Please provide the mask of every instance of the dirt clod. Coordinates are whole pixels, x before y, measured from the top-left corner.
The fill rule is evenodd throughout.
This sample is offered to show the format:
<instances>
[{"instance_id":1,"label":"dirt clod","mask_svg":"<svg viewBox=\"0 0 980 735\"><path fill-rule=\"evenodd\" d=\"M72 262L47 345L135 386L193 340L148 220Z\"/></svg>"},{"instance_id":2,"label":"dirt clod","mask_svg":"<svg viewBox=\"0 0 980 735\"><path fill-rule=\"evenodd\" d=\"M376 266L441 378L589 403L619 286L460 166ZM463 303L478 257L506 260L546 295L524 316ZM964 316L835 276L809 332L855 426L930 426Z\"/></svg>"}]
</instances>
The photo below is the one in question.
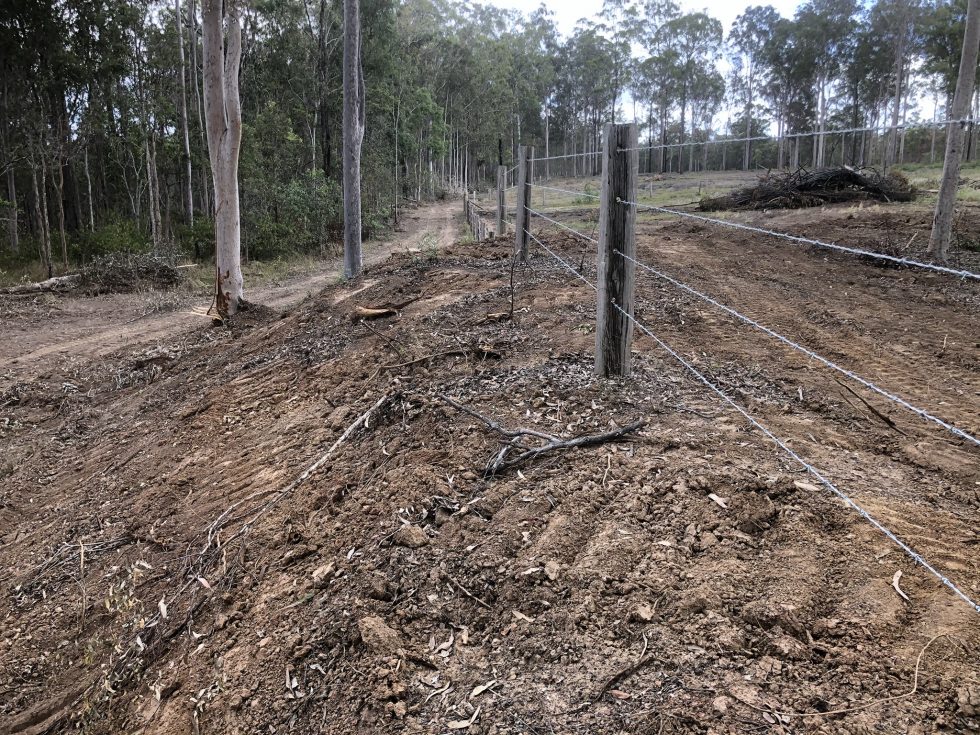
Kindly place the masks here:
<instances>
[{"instance_id":1,"label":"dirt clod","mask_svg":"<svg viewBox=\"0 0 980 735\"><path fill-rule=\"evenodd\" d=\"M393 541L397 544L408 548L417 549L427 546L430 542L429 538L425 532L421 527L414 525L409 524L401 526L393 537Z\"/></svg>"},{"instance_id":2,"label":"dirt clod","mask_svg":"<svg viewBox=\"0 0 980 735\"><path fill-rule=\"evenodd\" d=\"M381 618L377 616L367 616L357 621L358 628L362 642L375 653L383 655L397 654L403 647L400 635Z\"/></svg>"}]
</instances>

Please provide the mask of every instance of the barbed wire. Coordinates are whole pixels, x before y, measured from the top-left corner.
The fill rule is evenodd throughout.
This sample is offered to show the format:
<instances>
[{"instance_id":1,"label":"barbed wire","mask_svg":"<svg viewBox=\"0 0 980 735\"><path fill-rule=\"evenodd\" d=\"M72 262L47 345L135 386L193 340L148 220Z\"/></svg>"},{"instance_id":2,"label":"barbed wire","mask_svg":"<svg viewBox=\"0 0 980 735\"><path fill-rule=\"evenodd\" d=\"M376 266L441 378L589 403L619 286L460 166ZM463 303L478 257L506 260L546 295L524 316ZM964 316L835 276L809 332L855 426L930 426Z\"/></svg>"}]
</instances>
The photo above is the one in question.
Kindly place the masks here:
<instances>
[{"instance_id":1,"label":"barbed wire","mask_svg":"<svg viewBox=\"0 0 980 735\"><path fill-rule=\"evenodd\" d=\"M957 269L898 256L893 256L886 254L789 234L735 222L717 219L678 210L633 202L617 198L617 202L625 205L647 210L661 212L708 223L761 234L856 255L884 260L902 265L936 271L959 277L980 280L980 274L963 269Z\"/></svg>"},{"instance_id":2,"label":"barbed wire","mask_svg":"<svg viewBox=\"0 0 980 735\"><path fill-rule=\"evenodd\" d=\"M530 185L532 189L534 188L552 191L591 198L598 200L602 198L598 195L589 194L588 192L574 191L532 183Z\"/></svg>"},{"instance_id":3,"label":"barbed wire","mask_svg":"<svg viewBox=\"0 0 980 735\"><path fill-rule=\"evenodd\" d=\"M957 585L936 569L923 557L839 488L764 425L707 378L667 344L632 315L628 313L617 304L613 303L614 307L630 320L642 331L682 365L702 383L734 409L807 471L810 475L838 497L899 547L912 559L935 576L948 588L980 614L980 605L959 589Z\"/></svg>"},{"instance_id":4,"label":"barbed wire","mask_svg":"<svg viewBox=\"0 0 980 735\"><path fill-rule=\"evenodd\" d=\"M598 245L598 240L584 234L579 231L553 219L550 218L539 211L529 208L528 212L545 220L565 230L594 244Z\"/></svg>"},{"instance_id":5,"label":"barbed wire","mask_svg":"<svg viewBox=\"0 0 980 735\"><path fill-rule=\"evenodd\" d=\"M537 158L530 159L535 162L540 161L544 161L561 160L575 158L590 157L601 156L603 152L601 151L592 151L588 152L584 152Z\"/></svg>"},{"instance_id":6,"label":"barbed wire","mask_svg":"<svg viewBox=\"0 0 980 735\"><path fill-rule=\"evenodd\" d=\"M531 232L526 230L527 234L532 239L579 279L591 287L594 291L598 292L596 285L591 282L576 269L553 251Z\"/></svg>"},{"instance_id":7,"label":"barbed wire","mask_svg":"<svg viewBox=\"0 0 980 735\"><path fill-rule=\"evenodd\" d=\"M940 128L955 125L965 126L976 121L971 118L963 118L955 120L931 121L917 123L906 123L899 125L881 125L859 128L845 128L841 130L811 130L804 133L784 133L780 135L757 135L744 138L715 138L711 140L690 140L683 143L664 143L655 145L637 146L633 148L616 148L621 153L628 151L643 151L662 150L668 148L687 148L693 145L724 145L730 143L751 143L761 141L771 141L776 142L790 138L810 138L820 135L826 136L843 135L850 135L854 133L863 133L886 132L892 130L914 130L918 128Z\"/></svg>"},{"instance_id":8,"label":"barbed wire","mask_svg":"<svg viewBox=\"0 0 980 735\"><path fill-rule=\"evenodd\" d=\"M819 482L872 525L907 554L910 558L932 574L957 596L973 608L975 612L980 613L980 604L974 601L953 582L935 568L923 557L834 484L764 425L707 378L672 348L632 315L613 302L613 306L645 334L653 340L703 384L746 419L753 426L760 431ZM532 238L579 279L584 281L598 292L598 288L529 232Z\"/></svg>"},{"instance_id":9,"label":"barbed wire","mask_svg":"<svg viewBox=\"0 0 980 735\"><path fill-rule=\"evenodd\" d=\"M722 310L732 316L776 339L790 347L857 382L866 388L890 400L923 418L936 424L957 436L980 446L980 439L964 431L878 386L872 382L765 326L749 317L682 282L618 250L613 251L645 270L663 279Z\"/></svg>"}]
</instances>

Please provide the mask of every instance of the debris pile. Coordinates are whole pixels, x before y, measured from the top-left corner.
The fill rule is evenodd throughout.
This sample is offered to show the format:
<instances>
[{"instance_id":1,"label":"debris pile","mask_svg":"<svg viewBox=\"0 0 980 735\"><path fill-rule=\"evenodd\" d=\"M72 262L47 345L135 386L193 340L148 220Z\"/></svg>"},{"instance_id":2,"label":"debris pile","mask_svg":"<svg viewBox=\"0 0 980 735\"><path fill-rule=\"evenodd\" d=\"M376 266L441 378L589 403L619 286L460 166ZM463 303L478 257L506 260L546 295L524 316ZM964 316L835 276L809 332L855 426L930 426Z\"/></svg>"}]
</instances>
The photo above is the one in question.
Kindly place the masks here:
<instances>
[{"instance_id":1,"label":"debris pile","mask_svg":"<svg viewBox=\"0 0 980 735\"><path fill-rule=\"evenodd\" d=\"M181 279L180 269L158 256L146 254L123 254L119 253L96 258L81 269L79 287L92 294L111 293L125 293L147 288L167 288L177 285Z\"/></svg>"},{"instance_id":2,"label":"debris pile","mask_svg":"<svg viewBox=\"0 0 980 735\"><path fill-rule=\"evenodd\" d=\"M858 169L845 166L838 168L828 168L811 171L802 168L790 173L767 173L757 185L740 189L724 196L701 199L699 206L700 211L778 209L814 207L829 203L871 200L888 202L911 201L915 194L914 189L902 174L894 172L884 175L873 169Z\"/></svg>"}]
</instances>

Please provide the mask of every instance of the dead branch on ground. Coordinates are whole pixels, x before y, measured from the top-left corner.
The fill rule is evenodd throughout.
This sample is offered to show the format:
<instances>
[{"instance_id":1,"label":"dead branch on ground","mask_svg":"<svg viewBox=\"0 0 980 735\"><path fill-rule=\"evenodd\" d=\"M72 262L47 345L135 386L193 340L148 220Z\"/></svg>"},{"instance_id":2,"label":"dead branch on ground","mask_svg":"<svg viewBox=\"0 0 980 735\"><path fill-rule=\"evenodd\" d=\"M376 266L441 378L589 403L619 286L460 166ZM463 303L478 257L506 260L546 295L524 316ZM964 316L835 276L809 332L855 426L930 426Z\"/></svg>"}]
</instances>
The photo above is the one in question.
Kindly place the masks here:
<instances>
[{"instance_id":1,"label":"dead branch on ground","mask_svg":"<svg viewBox=\"0 0 980 735\"><path fill-rule=\"evenodd\" d=\"M554 452L579 447L592 446L618 440L642 428L647 422L640 420L611 431L592 435L582 435L566 439L533 429L522 427L508 429L495 420L464 405L443 394L437 394L439 399L460 411L480 421L492 431L504 438L503 445L494 457L488 461L485 472L487 476L493 476L502 470L514 467L527 461ZM541 441L536 447L526 442L528 437Z\"/></svg>"}]
</instances>

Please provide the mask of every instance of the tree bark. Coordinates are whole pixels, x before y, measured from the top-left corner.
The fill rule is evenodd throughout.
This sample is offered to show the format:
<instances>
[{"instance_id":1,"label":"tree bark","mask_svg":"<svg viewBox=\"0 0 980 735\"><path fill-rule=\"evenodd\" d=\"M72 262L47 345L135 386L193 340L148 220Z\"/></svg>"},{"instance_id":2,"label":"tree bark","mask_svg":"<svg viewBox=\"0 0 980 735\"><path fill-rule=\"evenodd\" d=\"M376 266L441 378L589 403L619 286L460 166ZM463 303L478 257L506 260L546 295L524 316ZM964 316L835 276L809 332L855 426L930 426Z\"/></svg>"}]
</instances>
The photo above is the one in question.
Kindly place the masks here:
<instances>
[{"instance_id":1,"label":"tree bark","mask_svg":"<svg viewBox=\"0 0 980 735\"><path fill-rule=\"evenodd\" d=\"M216 310L222 318L236 314L244 301L241 265L241 240L238 171L242 130L239 79L242 49L242 30L237 0L230 0L222 9L222 0L203 0L203 54L204 108L214 191L215 214Z\"/></svg>"},{"instance_id":2,"label":"tree bark","mask_svg":"<svg viewBox=\"0 0 980 735\"><path fill-rule=\"evenodd\" d=\"M3 95L2 103L3 119L0 123L0 146L3 160L6 170L7 199L10 203L8 221L9 250L14 255L19 254L18 209L16 186L15 168L12 154L10 150L7 129L10 120L8 87L6 76L4 76Z\"/></svg>"},{"instance_id":3,"label":"tree bark","mask_svg":"<svg viewBox=\"0 0 980 735\"><path fill-rule=\"evenodd\" d=\"M206 127L204 123L202 110L203 105L199 73L197 31L198 25L197 21L196 0L189 0L189 23L188 34L190 42L190 62L193 98L202 152L207 150L206 135ZM207 217L211 212L209 196L209 188L206 183L207 175L205 170L206 166L202 166L200 194L201 210Z\"/></svg>"},{"instance_id":4,"label":"tree bark","mask_svg":"<svg viewBox=\"0 0 980 735\"><path fill-rule=\"evenodd\" d=\"M58 155L54 162L56 166L58 175L57 180L56 189L58 205L59 223L59 230L62 260L63 269L66 273L68 269L67 238L66 239L65 223L64 190L64 166L62 161L62 157L59 150ZM52 182L55 183L54 175L52 175Z\"/></svg>"},{"instance_id":5,"label":"tree bark","mask_svg":"<svg viewBox=\"0 0 980 735\"><path fill-rule=\"evenodd\" d=\"M360 172L361 149L364 133L364 109L363 102L364 88L360 45L361 37L359 0L344 0L343 104L344 253L344 276L349 279L358 276L362 269L361 232L361 211Z\"/></svg>"},{"instance_id":6,"label":"tree bark","mask_svg":"<svg viewBox=\"0 0 980 735\"><path fill-rule=\"evenodd\" d=\"M32 166L31 172L40 246L41 246L41 258L46 268L48 278L52 278L54 274L51 256L50 230L49 226L46 187L46 167L44 161L44 155L42 150L40 157L40 165ZM41 172L41 180L39 188L37 173L38 168Z\"/></svg>"},{"instance_id":7,"label":"tree bark","mask_svg":"<svg viewBox=\"0 0 980 735\"><path fill-rule=\"evenodd\" d=\"M960 121L968 115L973 94L978 54L980 47L980 0L969 0L963 44L956 89L950 114L952 122L948 125L944 168L929 245L929 253L939 261L947 260L952 231L952 225L959 178L965 125Z\"/></svg>"},{"instance_id":8,"label":"tree bark","mask_svg":"<svg viewBox=\"0 0 980 735\"><path fill-rule=\"evenodd\" d=\"M182 131L184 175L185 179L185 216L187 224L192 228L194 224L193 178L190 143L187 102L186 82L185 78L186 68L184 49L184 38L180 0L174 0L175 19L177 30L177 37L179 56L180 95L180 120Z\"/></svg>"}]
</instances>

